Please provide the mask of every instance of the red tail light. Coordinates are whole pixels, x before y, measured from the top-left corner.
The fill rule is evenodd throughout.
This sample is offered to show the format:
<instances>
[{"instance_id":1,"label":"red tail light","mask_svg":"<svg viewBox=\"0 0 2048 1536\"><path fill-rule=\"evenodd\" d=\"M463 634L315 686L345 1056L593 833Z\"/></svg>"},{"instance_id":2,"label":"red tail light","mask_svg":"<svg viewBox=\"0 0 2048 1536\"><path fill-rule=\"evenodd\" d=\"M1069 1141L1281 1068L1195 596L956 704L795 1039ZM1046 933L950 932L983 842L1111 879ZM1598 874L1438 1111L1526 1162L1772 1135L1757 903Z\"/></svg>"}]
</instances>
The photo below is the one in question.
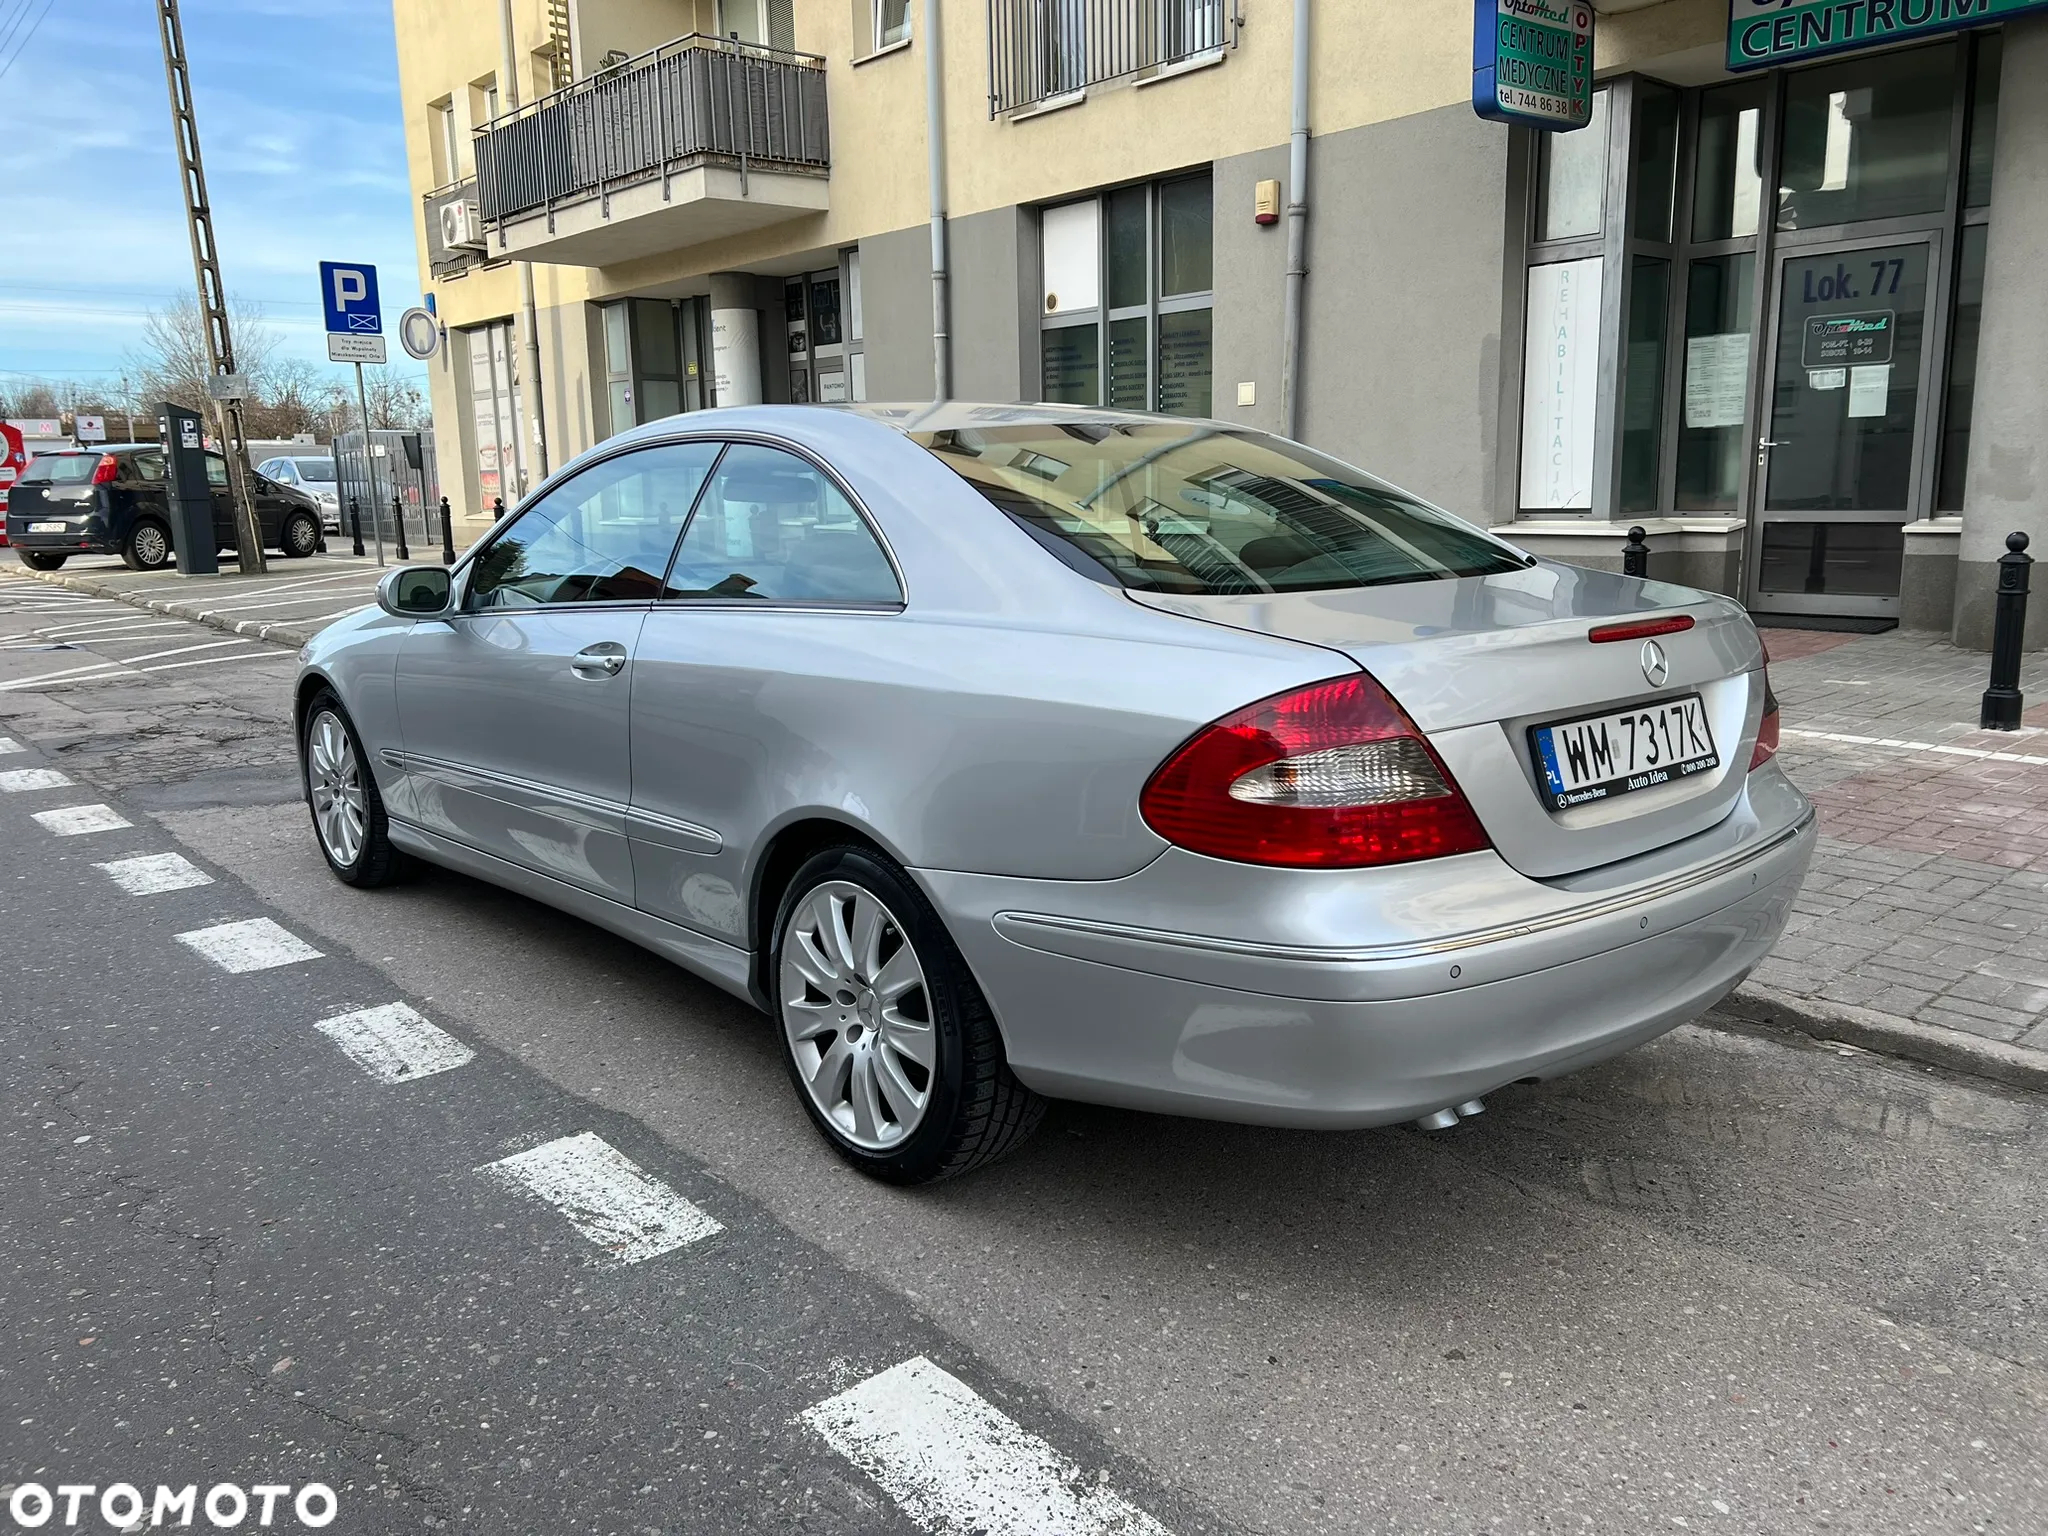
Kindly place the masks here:
<instances>
[{"instance_id":1,"label":"red tail light","mask_svg":"<svg viewBox=\"0 0 2048 1536\"><path fill-rule=\"evenodd\" d=\"M1587 636L1592 643L1608 643L1642 639L1690 630L1696 625L1693 616L1680 614L1652 620L1619 622L1593 627Z\"/></svg>"},{"instance_id":2,"label":"red tail light","mask_svg":"<svg viewBox=\"0 0 2048 1536\"><path fill-rule=\"evenodd\" d=\"M1767 646L1764 646L1764 664L1763 673L1765 696L1758 736L1749 766L1749 771L1754 771L1775 756L1779 750L1781 731L1781 719L1779 702L1771 686L1768 672L1769 658Z\"/></svg>"},{"instance_id":3,"label":"red tail light","mask_svg":"<svg viewBox=\"0 0 2048 1536\"><path fill-rule=\"evenodd\" d=\"M117 480L119 471L118 460L113 453L103 453L100 458L92 475L90 483L96 485L113 483Z\"/></svg>"},{"instance_id":4,"label":"red tail light","mask_svg":"<svg viewBox=\"0 0 2048 1536\"><path fill-rule=\"evenodd\" d=\"M1490 846L1486 834L1443 763L1395 701L1370 676L1360 673L1303 687L1254 703L1202 729L1162 764L1141 794L1141 810L1148 825L1167 840L1194 852L1234 861L1285 867L1348 868L1392 864L1474 851Z\"/></svg>"}]
</instances>

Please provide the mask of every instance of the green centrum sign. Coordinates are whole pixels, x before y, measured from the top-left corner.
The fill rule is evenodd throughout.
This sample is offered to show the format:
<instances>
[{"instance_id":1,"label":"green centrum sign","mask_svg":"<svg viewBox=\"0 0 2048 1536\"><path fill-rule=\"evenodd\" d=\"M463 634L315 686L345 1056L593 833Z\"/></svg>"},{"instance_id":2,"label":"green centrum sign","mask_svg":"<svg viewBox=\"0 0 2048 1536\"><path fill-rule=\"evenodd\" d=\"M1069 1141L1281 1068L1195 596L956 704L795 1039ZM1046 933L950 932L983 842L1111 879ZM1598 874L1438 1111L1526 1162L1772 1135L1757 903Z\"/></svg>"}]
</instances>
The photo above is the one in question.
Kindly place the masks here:
<instances>
[{"instance_id":1,"label":"green centrum sign","mask_svg":"<svg viewBox=\"0 0 2048 1536\"><path fill-rule=\"evenodd\" d=\"M1569 130L1586 126L1592 114L1594 13L1589 0L1475 0L1473 107L1482 118L1552 130Z\"/></svg>"},{"instance_id":2,"label":"green centrum sign","mask_svg":"<svg viewBox=\"0 0 2048 1536\"><path fill-rule=\"evenodd\" d=\"M2048 0L1731 0L1726 64L1731 71L1764 68L1825 55L1985 25L2048 8Z\"/></svg>"}]
</instances>

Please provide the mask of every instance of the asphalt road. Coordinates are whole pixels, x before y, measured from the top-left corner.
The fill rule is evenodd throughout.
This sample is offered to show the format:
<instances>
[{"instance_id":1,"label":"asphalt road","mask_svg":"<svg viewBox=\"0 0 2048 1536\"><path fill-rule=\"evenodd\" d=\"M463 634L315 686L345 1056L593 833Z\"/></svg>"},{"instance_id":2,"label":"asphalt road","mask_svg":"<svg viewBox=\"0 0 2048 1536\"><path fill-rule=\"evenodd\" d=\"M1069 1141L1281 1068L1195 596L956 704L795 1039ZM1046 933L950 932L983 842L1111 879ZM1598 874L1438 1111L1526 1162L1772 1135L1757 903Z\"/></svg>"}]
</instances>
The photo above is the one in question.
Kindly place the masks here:
<instances>
[{"instance_id":1,"label":"asphalt road","mask_svg":"<svg viewBox=\"0 0 2048 1536\"><path fill-rule=\"evenodd\" d=\"M1660 1531L2048 1531L2048 1105L1853 1052L1695 1026L1576 1079L1506 1093L1453 1133L1294 1134L1059 1105L1020 1155L967 1181L907 1194L862 1182L817 1141L787 1085L765 1020L639 950L547 909L444 872L388 892L354 893L326 874L297 799L285 715L291 657L260 645L186 652L224 637L22 581L0 580L0 772L53 770L74 782L0 791L0 1212L0 1491L26 1484L331 1485L338 1531ZM130 825L68 835L49 813L93 804Z\"/></svg>"}]
</instances>

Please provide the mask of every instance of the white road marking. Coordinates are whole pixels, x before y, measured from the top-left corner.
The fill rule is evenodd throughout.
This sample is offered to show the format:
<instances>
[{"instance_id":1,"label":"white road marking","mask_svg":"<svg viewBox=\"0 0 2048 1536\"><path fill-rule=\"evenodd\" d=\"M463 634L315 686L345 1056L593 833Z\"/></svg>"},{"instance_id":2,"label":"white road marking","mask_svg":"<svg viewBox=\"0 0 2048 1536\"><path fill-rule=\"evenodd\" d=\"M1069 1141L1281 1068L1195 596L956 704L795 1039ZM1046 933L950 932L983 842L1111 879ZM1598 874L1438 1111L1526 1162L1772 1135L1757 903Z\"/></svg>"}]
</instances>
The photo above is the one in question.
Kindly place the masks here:
<instances>
[{"instance_id":1,"label":"white road marking","mask_svg":"<svg viewBox=\"0 0 2048 1536\"><path fill-rule=\"evenodd\" d=\"M723 1225L650 1175L595 1134L586 1132L556 1140L479 1168L478 1172L524 1189L557 1208L578 1231L618 1264L638 1263L686 1246L721 1231Z\"/></svg>"},{"instance_id":2,"label":"white road marking","mask_svg":"<svg viewBox=\"0 0 2048 1536\"><path fill-rule=\"evenodd\" d=\"M213 878L177 853L138 856L99 864L94 866L110 876L121 889L129 894L143 896L213 884Z\"/></svg>"},{"instance_id":3,"label":"white road marking","mask_svg":"<svg viewBox=\"0 0 2048 1536\"><path fill-rule=\"evenodd\" d=\"M2015 762L2033 765L2048 765L2048 756L2030 755L1998 750L1970 748L1941 743L1933 743L1891 738L1877 738L1860 735L1781 728L1781 736L1849 744L1956 756L1974 759Z\"/></svg>"},{"instance_id":4,"label":"white road marking","mask_svg":"<svg viewBox=\"0 0 2048 1536\"><path fill-rule=\"evenodd\" d=\"M82 680L88 674L101 674L123 670L153 671L165 669L160 667L141 667L140 663L201 651L253 645L254 641L243 639L230 639L174 648L84 667L76 668L0 684L0 691L17 691L25 688L48 685L52 682Z\"/></svg>"},{"instance_id":5,"label":"white road marking","mask_svg":"<svg viewBox=\"0 0 2048 1536\"><path fill-rule=\"evenodd\" d=\"M245 661L296 662L296 653L275 648L265 651L240 652L233 655L204 658L196 660L161 664L136 669L150 673L206 665Z\"/></svg>"},{"instance_id":6,"label":"white road marking","mask_svg":"<svg viewBox=\"0 0 2048 1536\"><path fill-rule=\"evenodd\" d=\"M238 974L321 958L321 953L268 918L256 918L178 934L176 939L228 972Z\"/></svg>"},{"instance_id":7,"label":"white road marking","mask_svg":"<svg viewBox=\"0 0 2048 1536\"><path fill-rule=\"evenodd\" d=\"M71 836L129 828L133 824L105 804L90 804L34 813L33 819L56 836Z\"/></svg>"},{"instance_id":8,"label":"white road marking","mask_svg":"<svg viewBox=\"0 0 2048 1536\"><path fill-rule=\"evenodd\" d=\"M804 1411L802 1421L878 1483L914 1522L947 1536L1048 1536L1167 1536L1164 1526L1105 1486L1085 1479L1081 1468L929 1360L916 1356Z\"/></svg>"},{"instance_id":9,"label":"white road marking","mask_svg":"<svg viewBox=\"0 0 2048 1536\"><path fill-rule=\"evenodd\" d=\"M47 626L37 629L36 634L50 640L73 639L88 633L108 633L174 627L187 621L176 619L160 619L132 615L125 617L105 617L71 624Z\"/></svg>"},{"instance_id":10,"label":"white road marking","mask_svg":"<svg viewBox=\"0 0 2048 1536\"><path fill-rule=\"evenodd\" d=\"M21 792L41 789L71 786L74 781L60 771L52 769L27 769L0 773L0 792Z\"/></svg>"},{"instance_id":11,"label":"white road marking","mask_svg":"<svg viewBox=\"0 0 2048 1536\"><path fill-rule=\"evenodd\" d=\"M315 1028L330 1038L368 1074L382 1083L397 1084L460 1067L474 1058L474 1051L401 1002L337 1016L317 1022Z\"/></svg>"},{"instance_id":12,"label":"white road marking","mask_svg":"<svg viewBox=\"0 0 2048 1536\"><path fill-rule=\"evenodd\" d=\"M16 740L6 737L0 737L0 755L6 755L23 752L25 748Z\"/></svg>"}]
</instances>

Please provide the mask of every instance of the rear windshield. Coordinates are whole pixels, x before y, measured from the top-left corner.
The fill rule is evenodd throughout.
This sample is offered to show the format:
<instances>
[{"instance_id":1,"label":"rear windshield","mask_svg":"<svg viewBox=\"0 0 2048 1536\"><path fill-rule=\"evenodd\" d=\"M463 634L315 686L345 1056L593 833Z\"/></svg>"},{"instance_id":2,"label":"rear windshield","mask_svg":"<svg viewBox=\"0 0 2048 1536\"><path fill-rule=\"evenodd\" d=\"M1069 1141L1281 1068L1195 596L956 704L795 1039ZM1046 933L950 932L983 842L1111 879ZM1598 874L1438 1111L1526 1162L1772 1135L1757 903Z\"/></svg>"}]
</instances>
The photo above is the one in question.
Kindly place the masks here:
<instances>
[{"instance_id":1,"label":"rear windshield","mask_svg":"<svg viewBox=\"0 0 2048 1536\"><path fill-rule=\"evenodd\" d=\"M1040 423L912 434L999 508L1041 536L1094 564L1127 588L1192 595L1335 589L1511 572L1523 568L1524 558L1449 515L1357 470L1285 440L1204 424L1144 422L1117 425Z\"/></svg>"},{"instance_id":2,"label":"rear windshield","mask_svg":"<svg viewBox=\"0 0 2048 1536\"><path fill-rule=\"evenodd\" d=\"M79 484L89 482L101 456L96 453L44 455L36 457L22 474L19 483Z\"/></svg>"},{"instance_id":3,"label":"rear windshield","mask_svg":"<svg viewBox=\"0 0 2048 1536\"><path fill-rule=\"evenodd\" d=\"M333 460L316 458L294 458L292 462L301 476L310 481L323 482L331 482L336 479Z\"/></svg>"}]
</instances>

